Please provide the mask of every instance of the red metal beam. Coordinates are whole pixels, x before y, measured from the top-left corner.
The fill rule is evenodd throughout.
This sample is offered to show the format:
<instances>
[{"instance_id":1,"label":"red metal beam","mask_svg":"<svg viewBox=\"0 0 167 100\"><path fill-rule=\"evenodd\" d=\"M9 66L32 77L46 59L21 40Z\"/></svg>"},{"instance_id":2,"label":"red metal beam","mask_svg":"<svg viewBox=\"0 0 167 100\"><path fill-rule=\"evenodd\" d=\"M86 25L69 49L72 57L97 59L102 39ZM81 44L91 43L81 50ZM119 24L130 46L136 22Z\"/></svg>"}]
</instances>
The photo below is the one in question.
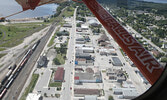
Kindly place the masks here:
<instances>
[{"instance_id":1,"label":"red metal beam","mask_svg":"<svg viewBox=\"0 0 167 100\"><path fill-rule=\"evenodd\" d=\"M154 84L157 80L163 71L164 70L163 68L157 61L142 45L130 34L115 20L113 16L106 11L96 0L82 0L87 6L91 11L98 19L106 29L108 32L115 40L123 50L129 57L134 63L146 78L151 84Z\"/></svg>"}]
</instances>

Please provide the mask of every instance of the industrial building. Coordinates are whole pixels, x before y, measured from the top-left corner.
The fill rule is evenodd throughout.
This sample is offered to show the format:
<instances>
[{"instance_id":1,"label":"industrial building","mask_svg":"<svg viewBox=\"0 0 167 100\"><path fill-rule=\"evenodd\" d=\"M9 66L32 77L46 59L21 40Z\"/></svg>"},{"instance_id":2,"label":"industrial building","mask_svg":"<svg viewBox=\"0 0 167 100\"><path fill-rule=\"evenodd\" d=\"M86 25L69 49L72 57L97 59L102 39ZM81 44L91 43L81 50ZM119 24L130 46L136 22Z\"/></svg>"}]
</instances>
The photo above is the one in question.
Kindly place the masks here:
<instances>
[{"instance_id":1,"label":"industrial building","mask_svg":"<svg viewBox=\"0 0 167 100\"><path fill-rule=\"evenodd\" d=\"M78 47L77 49L76 47L76 52L85 53L94 53L94 48L92 47Z\"/></svg>"},{"instance_id":2,"label":"industrial building","mask_svg":"<svg viewBox=\"0 0 167 100\"><path fill-rule=\"evenodd\" d=\"M54 76L54 81L57 82L63 82L64 80L64 68L60 67L58 67Z\"/></svg>"},{"instance_id":3,"label":"industrial building","mask_svg":"<svg viewBox=\"0 0 167 100\"><path fill-rule=\"evenodd\" d=\"M89 68L89 69L86 70L86 73L80 73L82 72L78 73L75 73L75 75L74 80L75 84L86 83L101 83L102 81L102 79L101 72L97 72L93 73L95 72Z\"/></svg>"},{"instance_id":4,"label":"industrial building","mask_svg":"<svg viewBox=\"0 0 167 100\"><path fill-rule=\"evenodd\" d=\"M42 98L41 94L33 93L29 93L26 99L27 100L43 100L43 96Z\"/></svg>"},{"instance_id":5,"label":"industrial building","mask_svg":"<svg viewBox=\"0 0 167 100\"><path fill-rule=\"evenodd\" d=\"M98 41L98 45L99 44L102 42L109 41L109 38L105 35L107 34L103 34L97 41Z\"/></svg>"},{"instance_id":6,"label":"industrial building","mask_svg":"<svg viewBox=\"0 0 167 100\"><path fill-rule=\"evenodd\" d=\"M90 54L86 53L77 53L75 54L76 58L84 58L88 60L91 60L92 58L92 56Z\"/></svg>"},{"instance_id":7,"label":"industrial building","mask_svg":"<svg viewBox=\"0 0 167 100\"><path fill-rule=\"evenodd\" d=\"M95 19L90 19L88 22L90 26L96 27L100 25L99 24L97 20Z\"/></svg>"},{"instance_id":8,"label":"industrial building","mask_svg":"<svg viewBox=\"0 0 167 100\"><path fill-rule=\"evenodd\" d=\"M123 66L122 63L118 57L112 57L112 62L113 66Z\"/></svg>"},{"instance_id":9,"label":"industrial building","mask_svg":"<svg viewBox=\"0 0 167 100\"><path fill-rule=\"evenodd\" d=\"M86 42L84 38L85 37L81 37L81 36L77 38L76 41L77 44L85 44Z\"/></svg>"},{"instance_id":10,"label":"industrial building","mask_svg":"<svg viewBox=\"0 0 167 100\"><path fill-rule=\"evenodd\" d=\"M116 56L117 54L115 50L116 49L112 49L102 48L103 49L99 49L100 56L101 55L112 55Z\"/></svg>"},{"instance_id":11,"label":"industrial building","mask_svg":"<svg viewBox=\"0 0 167 100\"><path fill-rule=\"evenodd\" d=\"M76 58L75 61L75 65L86 65L86 59L84 58Z\"/></svg>"},{"instance_id":12,"label":"industrial building","mask_svg":"<svg viewBox=\"0 0 167 100\"><path fill-rule=\"evenodd\" d=\"M77 97L84 97L86 95L93 95L100 96L101 95L101 91L98 89L74 89L74 96Z\"/></svg>"},{"instance_id":13,"label":"industrial building","mask_svg":"<svg viewBox=\"0 0 167 100\"><path fill-rule=\"evenodd\" d=\"M85 95L84 100L98 100L96 95Z\"/></svg>"},{"instance_id":14,"label":"industrial building","mask_svg":"<svg viewBox=\"0 0 167 100\"><path fill-rule=\"evenodd\" d=\"M119 95L119 99L133 99L139 95L137 92L138 91L134 88L113 88L113 92L115 95Z\"/></svg>"},{"instance_id":15,"label":"industrial building","mask_svg":"<svg viewBox=\"0 0 167 100\"><path fill-rule=\"evenodd\" d=\"M107 75L109 80L112 81L116 81L120 83L123 83L121 82L126 81L126 77L125 74L126 72L122 70L118 69L112 69L110 68L106 70L106 75Z\"/></svg>"},{"instance_id":16,"label":"industrial building","mask_svg":"<svg viewBox=\"0 0 167 100\"><path fill-rule=\"evenodd\" d=\"M63 25L63 27L72 28L72 25L68 23L67 23Z\"/></svg>"},{"instance_id":17,"label":"industrial building","mask_svg":"<svg viewBox=\"0 0 167 100\"><path fill-rule=\"evenodd\" d=\"M88 30L89 29L88 25L82 24L81 27L82 30Z\"/></svg>"}]
</instances>

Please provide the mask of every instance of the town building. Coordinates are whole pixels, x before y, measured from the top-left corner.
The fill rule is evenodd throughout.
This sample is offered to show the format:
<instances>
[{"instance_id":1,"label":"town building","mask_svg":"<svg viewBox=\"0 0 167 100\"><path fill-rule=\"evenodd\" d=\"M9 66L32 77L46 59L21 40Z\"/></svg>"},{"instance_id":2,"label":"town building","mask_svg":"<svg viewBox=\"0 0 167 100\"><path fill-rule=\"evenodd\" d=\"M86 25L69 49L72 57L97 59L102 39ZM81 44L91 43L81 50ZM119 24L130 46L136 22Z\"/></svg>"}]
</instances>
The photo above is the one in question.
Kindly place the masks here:
<instances>
[{"instance_id":1,"label":"town building","mask_svg":"<svg viewBox=\"0 0 167 100\"><path fill-rule=\"evenodd\" d=\"M115 50L116 49L112 49L103 48L99 49L100 56L101 55L112 55L116 56L117 54Z\"/></svg>"},{"instance_id":2,"label":"town building","mask_svg":"<svg viewBox=\"0 0 167 100\"><path fill-rule=\"evenodd\" d=\"M88 60L91 60L92 58L92 56L90 54L86 53L77 53L75 54L76 58L84 58Z\"/></svg>"},{"instance_id":3,"label":"town building","mask_svg":"<svg viewBox=\"0 0 167 100\"><path fill-rule=\"evenodd\" d=\"M107 75L109 80L112 81L116 81L120 83L123 83L121 82L126 81L126 77L125 74L126 72L120 69L116 69L108 68L106 71L106 75Z\"/></svg>"},{"instance_id":4,"label":"town building","mask_svg":"<svg viewBox=\"0 0 167 100\"><path fill-rule=\"evenodd\" d=\"M100 96L101 94L100 90L98 89L74 89L74 96L77 97L84 97L86 95L93 95Z\"/></svg>"},{"instance_id":5,"label":"town building","mask_svg":"<svg viewBox=\"0 0 167 100\"><path fill-rule=\"evenodd\" d=\"M54 76L54 81L57 82L63 82L64 80L64 68L60 67L58 67Z\"/></svg>"},{"instance_id":6,"label":"town building","mask_svg":"<svg viewBox=\"0 0 167 100\"><path fill-rule=\"evenodd\" d=\"M99 44L102 42L109 41L109 38L105 35L107 34L103 34L97 41L98 41L98 45Z\"/></svg>"},{"instance_id":7,"label":"town building","mask_svg":"<svg viewBox=\"0 0 167 100\"><path fill-rule=\"evenodd\" d=\"M119 95L119 99L133 99L139 95L136 89L134 88L113 88L113 92L115 95Z\"/></svg>"},{"instance_id":8,"label":"town building","mask_svg":"<svg viewBox=\"0 0 167 100\"><path fill-rule=\"evenodd\" d=\"M97 95L85 95L84 100L98 100L97 97Z\"/></svg>"},{"instance_id":9,"label":"town building","mask_svg":"<svg viewBox=\"0 0 167 100\"><path fill-rule=\"evenodd\" d=\"M38 67L39 68L43 67L47 67L47 65L48 61L46 56L41 56L38 62L37 68Z\"/></svg>"},{"instance_id":10,"label":"town building","mask_svg":"<svg viewBox=\"0 0 167 100\"><path fill-rule=\"evenodd\" d=\"M85 71L87 72L82 73L84 72L75 73L74 82L75 84L88 83L101 83L102 82L102 78L101 73L100 71L94 73L94 71L90 68L89 68Z\"/></svg>"},{"instance_id":11,"label":"town building","mask_svg":"<svg viewBox=\"0 0 167 100\"><path fill-rule=\"evenodd\" d=\"M112 57L112 62L113 66L123 66L122 63L118 57Z\"/></svg>"},{"instance_id":12,"label":"town building","mask_svg":"<svg viewBox=\"0 0 167 100\"><path fill-rule=\"evenodd\" d=\"M84 37L83 36L79 36L76 40L76 44L85 44L86 42Z\"/></svg>"},{"instance_id":13,"label":"town building","mask_svg":"<svg viewBox=\"0 0 167 100\"><path fill-rule=\"evenodd\" d=\"M82 30L88 30L89 29L88 25L82 24L81 27Z\"/></svg>"},{"instance_id":14,"label":"town building","mask_svg":"<svg viewBox=\"0 0 167 100\"><path fill-rule=\"evenodd\" d=\"M76 58L75 61L75 65L86 65L86 59L84 58Z\"/></svg>"},{"instance_id":15,"label":"town building","mask_svg":"<svg viewBox=\"0 0 167 100\"><path fill-rule=\"evenodd\" d=\"M42 98L41 94L33 93L29 93L26 99L27 100L43 100L43 96Z\"/></svg>"},{"instance_id":16,"label":"town building","mask_svg":"<svg viewBox=\"0 0 167 100\"><path fill-rule=\"evenodd\" d=\"M90 19L88 22L90 26L96 27L100 25L99 24L97 20L95 19Z\"/></svg>"},{"instance_id":17,"label":"town building","mask_svg":"<svg viewBox=\"0 0 167 100\"><path fill-rule=\"evenodd\" d=\"M68 23L67 23L63 25L63 27L72 28L72 25Z\"/></svg>"},{"instance_id":18,"label":"town building","mask_svg":"<svg viewBox=\"0 0 167 100\"><path fill-rule=\"evenodd\" d=\"M78 47L77 49L76 47L76 52L85 53L94 53L94 48L92 47Z\"/></svg>"}]
</instances>

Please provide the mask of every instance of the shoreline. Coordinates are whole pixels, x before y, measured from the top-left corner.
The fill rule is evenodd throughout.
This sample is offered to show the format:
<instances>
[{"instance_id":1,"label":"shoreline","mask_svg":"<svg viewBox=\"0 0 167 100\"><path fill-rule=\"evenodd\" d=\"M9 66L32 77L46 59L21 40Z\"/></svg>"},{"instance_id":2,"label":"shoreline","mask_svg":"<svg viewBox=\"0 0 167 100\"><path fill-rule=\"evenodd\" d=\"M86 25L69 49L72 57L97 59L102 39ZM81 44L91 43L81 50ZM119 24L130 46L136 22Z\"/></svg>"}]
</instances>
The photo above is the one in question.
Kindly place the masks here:
<instances>
[{"instance_id":1,"label":"shoreline","mask_svg":"<svg viewBox=\"0 0 167 100\"><path fill-rule=\"evenodd\" d=\"M37 7L35 10L28 10L16 15L12 16L6 19L8 20L12 20L26 18L32 18L41 17L50 16L55 14L57 9L59 6L58 4L47 4L45 5ZM5 4L6 1L5 0L3 5L3 2L1 5L3 6L0 6L0 17L8 16L9 15L17 12L22 11L22 9L20 5L16 4L13 5L9 7L6 6L9 6Z\"/></svg>"}]
</instances>

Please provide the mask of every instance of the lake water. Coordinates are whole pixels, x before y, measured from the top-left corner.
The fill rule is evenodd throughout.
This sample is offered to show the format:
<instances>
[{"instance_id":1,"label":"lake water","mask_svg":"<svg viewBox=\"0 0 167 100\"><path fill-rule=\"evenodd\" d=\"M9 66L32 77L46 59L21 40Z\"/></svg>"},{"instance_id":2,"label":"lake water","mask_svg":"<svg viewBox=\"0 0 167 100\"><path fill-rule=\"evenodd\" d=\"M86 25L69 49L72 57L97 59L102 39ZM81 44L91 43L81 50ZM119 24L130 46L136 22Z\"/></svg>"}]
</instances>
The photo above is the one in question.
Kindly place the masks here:
<instances>
[{"instance_id":1,"label":"lake water","mask_svg":"<svg viewBox=\"0 0 167 100\"><path fill-rule=\"evenodd\" d=\"M10 19L14 19L23 18L38 17L43 16L50 15L54 14L58 6L57 4L49 4L45 5L38 7L34 10L29 10L14 16L7 18ZM22 11L22 7L18 4L16 4L18 3L14 1L16 0L1 0L0 7L0 17L9 15L19 11Z\"/></svg>"}]
</instances>

